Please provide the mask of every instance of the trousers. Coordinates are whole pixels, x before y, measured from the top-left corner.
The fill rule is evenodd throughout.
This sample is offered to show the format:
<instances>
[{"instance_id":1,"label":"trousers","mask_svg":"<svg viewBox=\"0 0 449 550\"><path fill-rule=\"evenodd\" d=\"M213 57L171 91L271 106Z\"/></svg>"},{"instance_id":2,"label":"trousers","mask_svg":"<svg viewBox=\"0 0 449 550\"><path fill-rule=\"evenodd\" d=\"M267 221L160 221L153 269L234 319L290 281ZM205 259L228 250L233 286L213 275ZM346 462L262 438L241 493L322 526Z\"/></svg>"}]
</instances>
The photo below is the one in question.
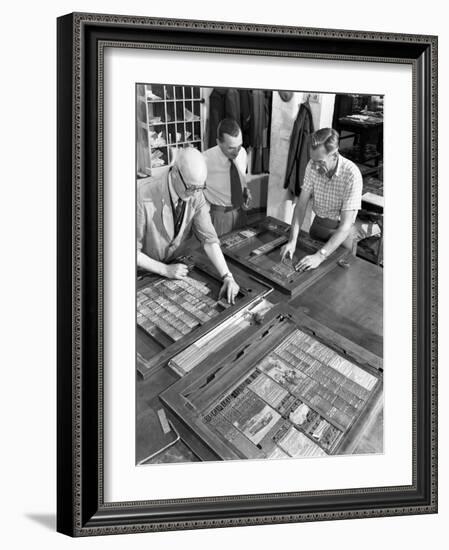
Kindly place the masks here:
<instances>
[{"instance_id":1,"label":"trousers","mask_svg":"<svg viewBox=\"0 0 449 550\"><path fill-rule=\"evenodd\" d=\"M245 226L247 223L247 216L246 211L239 209L234 209L226 211L222 208L218 207L214 208L214 205L211 205L210 212L213 225L219 237L227 233Z\"/></svg>"},{"instance_id":2,"label":"trousers","mask_svg":"<svg viewBox=\"0 0 449 550\"><path fill-rule=\"evenodd\" d=\"M348 236L342 244L342 246L350 250L355 255L357 251L357 243L361 240L368 237L380 234L381 230L379 225L357 219L356 220L352 227ZM311 238L325 242L334 234L337 229L340 222L338 220L334 220L327 218L323 218L315 215L309 231Z\"/></svg>"}]
</instances>

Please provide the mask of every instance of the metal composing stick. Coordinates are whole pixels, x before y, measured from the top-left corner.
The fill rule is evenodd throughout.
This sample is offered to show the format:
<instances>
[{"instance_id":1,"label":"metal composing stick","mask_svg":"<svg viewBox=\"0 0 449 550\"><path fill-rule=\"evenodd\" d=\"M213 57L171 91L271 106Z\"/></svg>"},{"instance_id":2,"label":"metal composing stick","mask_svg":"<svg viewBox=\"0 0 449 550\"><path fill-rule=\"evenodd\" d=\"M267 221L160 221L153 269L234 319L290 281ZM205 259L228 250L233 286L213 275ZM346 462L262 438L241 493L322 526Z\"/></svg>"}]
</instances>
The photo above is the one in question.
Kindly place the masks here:
<instances>
[{"instance_id":1,"label":"metal composing stick","mask_svg":"<svg viewBox=\"0 0 449 550\"><path fill-rule=\"evenodd\" d=\"M278 247L280 245L284 243L288 240L286 236L281 236L251 251L251 255L259 255L266 254L271 251Z\"/></svg>"},{"instance_id":2,"label":"metal composing stick","mask_svg":"<svg viewBox=\"0 0 449 550\"><path fill-rule=\"evenodd\" d=\"M179 376L183 376L189 372L203 360L221 347L232 338L250 325L255 315L259 313L263 314L273 305L263 299L261 299L238 312L233 315L180 353L173 357L168 364Z\"/></svg>"}]
</instances>

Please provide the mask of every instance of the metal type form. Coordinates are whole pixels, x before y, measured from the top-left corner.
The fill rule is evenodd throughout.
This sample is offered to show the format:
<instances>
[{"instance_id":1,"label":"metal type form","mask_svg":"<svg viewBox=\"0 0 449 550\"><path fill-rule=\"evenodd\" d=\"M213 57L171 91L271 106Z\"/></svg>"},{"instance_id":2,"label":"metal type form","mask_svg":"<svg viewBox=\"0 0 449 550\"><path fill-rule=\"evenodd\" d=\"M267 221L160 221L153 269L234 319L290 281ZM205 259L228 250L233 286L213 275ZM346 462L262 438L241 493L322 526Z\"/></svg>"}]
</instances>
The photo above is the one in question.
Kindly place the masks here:
<instances>
[{"instance_id":1,"label":"metal type form","mask_svg":"<svg viewBox=\"0 0 449 550\"><path fill-rule=\"evenodd\" d=\"M137 310L136 314L137 326L137 372L146 379L150 374L167 365L173 357L212 331L221 338L221 325L234 315L253 305L272 291L271 287L260 281L255 281L244 275L240 283L240 290L233 305L219 299L219 291L222 284L221 280L204 261L204 256L198 252L175 259L187 265L189 274L185 279L175 280L153 275L146 275L138 281L136 297ZM183 367L177 368L174 363L174 371L182 375ZM225 331L222 338L226 338Z\"/></svg>"},{"instance_id":2,"label":"metal type form","mask_svg":"<svg viewBox=\"0 0 449 550\"><path fill-rule=\"evenodd\" d=\"M382 374L373 368L366 367L361 360L344 353L336 347L302 326L290 316L288 306L279 305L268 312L262 326L253 330L244 343L236 348L230 340L225 352L222 347L219 354L211 355L161 395L161 399L187 426L223 459L276 457L275 446L279 447L284 455L292 457L307 456L325 456L351 452L352 440L356 439L373 403L380 399L382 388Z\"/></svg>"},{"instance_id":3,"label":"metal type form","mask_svg":"<svg viewBox=\"0 0 449 550\"><path fill-rule=\"evenodd\" d=\"M324 244L314 240L305 232L301 232L295 253L293 258L281 261L281 247L287 242L290 229L289 225L274 218L268 217L251 225L244 230L237 230L221 237L221 243L224 254L238 263L245 269L272 284L281 291L286 293L292 297L296 297L312 284L331 271L338 262L348 256L349 251L341 246L322 262L318 268L301 272L296 271L295 267L304 256L316 253Z\"/></svg>"}]
</instances>

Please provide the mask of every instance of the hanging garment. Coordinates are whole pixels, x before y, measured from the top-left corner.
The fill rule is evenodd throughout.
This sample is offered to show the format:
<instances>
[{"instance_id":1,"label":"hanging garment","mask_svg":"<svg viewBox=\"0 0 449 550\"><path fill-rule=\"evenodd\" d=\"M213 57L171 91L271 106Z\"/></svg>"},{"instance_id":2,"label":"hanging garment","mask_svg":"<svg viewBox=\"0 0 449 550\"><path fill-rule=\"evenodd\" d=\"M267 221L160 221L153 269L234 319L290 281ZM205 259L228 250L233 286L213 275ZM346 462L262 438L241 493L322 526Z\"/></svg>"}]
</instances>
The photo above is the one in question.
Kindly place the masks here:
<instances>
[{"instance_id":1,"label":"hanging garment","mask_svg":"<svg viewBox=\"0 0 449 550\"><path fill-rule=\"evenodd\" d=\"M353 113L352 109L353 101L352 97L345 94L336 94L335 98L333 119L332 123L332 127L339 131L339 119L342 117Z\"/></svg>"},{"instance_id":2,"label":"hanging garment","mask_svg":"<svg viewBox=\"0 0 449 550\"><path fill-rule=\"evenodd\" d=\"M242 132L243 147L247 149L251 144L250 134L251 128L252 97L251 90L245 89L239 89L240 103L240 124Z\"/></svg>"},{"instance_id":3,"label":"hanging garment","mask_svg":"<svg viewBox=\"0 0 449 550\"><path fill-rule=\"evenodd\" d=\"M270 150L271 130L272 108L272 91L266 91L265 94L266 121L266 126L264 130L263 146L262 153L262 173L269 173L270 155Z\"/></svg>"},{"instance_id":4,"label":"hanging garment","mask_svg":"<svg viewBox=\"0 0 449 550\"><path fill-rule=\"evenodd\" d=\"M271 105L272 93L261 90L252 90L252 103L250 127L250 144L253 148L252 163L251 173L258 174L268 172L269 160L269 142L271 115Z\"/></svg>"},{"instance_id":5,"label":"hanging garment","mask_svg":"<svg viewBox=\"0 0 449 550\"><path fill-rule=\"evenodd\" d=\"M295 196L299 196L303 181L306 167L310 159L309 150L309 137L314 132L313 123L309 102L307 101L301 105L291 133L290 143L287 161L287 165L284 184L284 188L288 188L291 194Z\"/></svg>"},{"instance_id":6,"label":"hanging garment","mask_svg":"<svg viewBox=\"0 0 449 550\"><path fill-rule=\"evenodd\" d=\"M240 111L240 97L239 93L237 89L229 88L225 95L225 117L235 119L240 126L241 109Z\"/></svg>"},{"instance_id":7,"label":"hanging garment","mask_svg":"<svg viewBox=\"0 0 449 550\"><path fill-rule=\"evenodd\" d=\"M214 147L217 143L217 131L220 121L226 118L233 118L240 126L240 98L238 90L231 88L214 88L214 89L209 98L209 112L208 135L208 148Z\"/></svg>"}]
</instances>

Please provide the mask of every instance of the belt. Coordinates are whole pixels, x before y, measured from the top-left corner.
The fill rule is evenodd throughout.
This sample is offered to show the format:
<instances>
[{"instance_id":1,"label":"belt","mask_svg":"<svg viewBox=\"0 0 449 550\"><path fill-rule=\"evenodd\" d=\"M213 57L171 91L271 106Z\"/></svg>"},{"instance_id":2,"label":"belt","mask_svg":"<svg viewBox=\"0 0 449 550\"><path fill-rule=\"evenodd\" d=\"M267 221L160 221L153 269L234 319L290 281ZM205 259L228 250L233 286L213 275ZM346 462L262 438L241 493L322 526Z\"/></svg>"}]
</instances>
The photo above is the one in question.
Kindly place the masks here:
<instances>
[{"instance_id":1,"label":"belt","mask_svg":"<svg viewBox=\"0 0 449 550\"><path fill-rule=\"evenodd\" d=\"M215 211L224 212L230 212L236 210L240 210L240 208L236 208L233 206L224 206L220 205L210 204L210 209Z\"/></svg>"}]
</instances>

